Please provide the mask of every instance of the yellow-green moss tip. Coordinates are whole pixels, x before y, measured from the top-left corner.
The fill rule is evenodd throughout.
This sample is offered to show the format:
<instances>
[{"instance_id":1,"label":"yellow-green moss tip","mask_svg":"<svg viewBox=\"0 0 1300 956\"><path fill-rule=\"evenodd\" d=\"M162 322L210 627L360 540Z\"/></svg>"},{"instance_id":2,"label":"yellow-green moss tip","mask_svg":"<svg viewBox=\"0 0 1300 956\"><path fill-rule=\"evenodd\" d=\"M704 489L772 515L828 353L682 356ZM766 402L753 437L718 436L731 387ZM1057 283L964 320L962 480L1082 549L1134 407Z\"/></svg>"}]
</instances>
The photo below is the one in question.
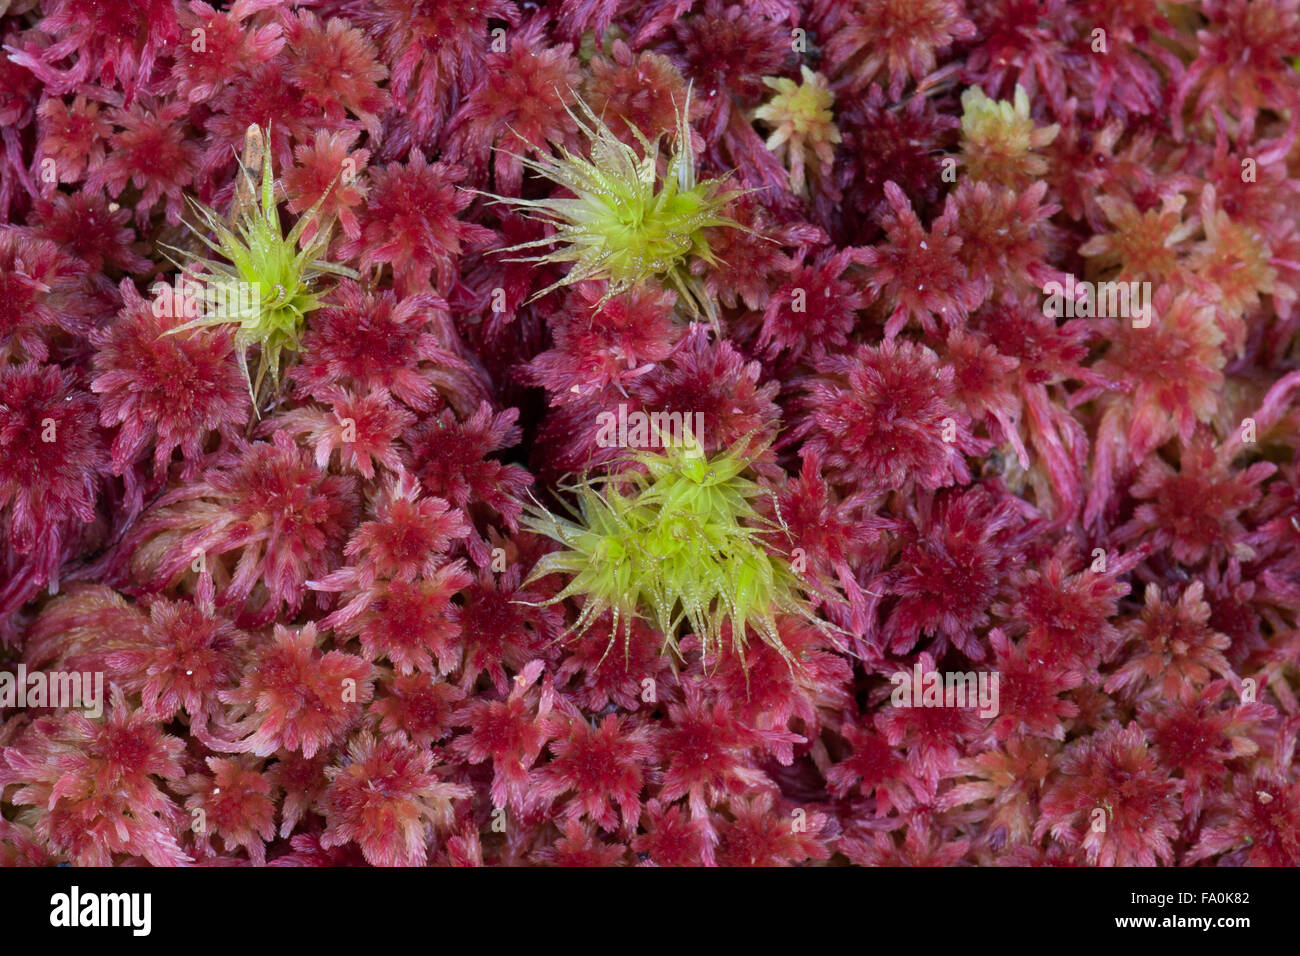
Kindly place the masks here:
<instances>
[{"instance_id":1,"label":"yellow-green moss tip","mask_svg":"<svg viewBox=\"0 0 1300 956\"><path fill-rule=\"evenodd\" d=\"M814 174L827 172L833 164L834 146L841 142L841 135L834 122L833 109L834 95L828 87L825 77L802 65L802 84L783 77L763 77L763 83L776 92L768 102L754 111L754 119L762 121L772 129L765 144L789 169L791 189L797 194L807 194L807 167L812 162Z\"/></svg>"},{"instance_id":2,"label":"yellow-green moss tip","mask_svg":"<svg viewBox=\"0 0 1300 956\"><path fill-rule=\"evenodd\" d=\"M963 166L966 174L976 179L984 180L1015 188L1023 188L1045 175L1048 168L1047 158L1033 152L1054 142L1060 126L1036 127L1030 113L1029 99L1024 89L1017 84L1012 102L992 100L978 87L968 88L962 95Z\"/></svg>"},{"instance_id":3,"label":"yellow-green moss tip","mask_svg":"<svg viewBox=\"0 0 1300 956\"><path fill-rule=\"evenodd\" d=\"M562 550L544 556L533 569L531 580L558 572L571 580L548 604L581 596L583 607L569 633L581 636L608 611L612 617L610 647L621 635L626 651L635 619L648 621L664 636L665 647L680 655L677 636L682 628L698 637L705 658L715 658L728 647L743 660L749 630L782 655L793 668L796 662L779 635L777 614L794 615L819 627L834 628L814 616L804 583L796 575L781 544L789 542L785 525L766 519L754 504L772 493L745 475L750 465L745 441L710 458L682 446L634 454L635 466L616 475L588 478L568 488L577 499L567 519L534 505L525 513L524 526L564 545Z\"/></svg>"},{"instance_id":4,"label":"yellow-green moss tip","mask_svg":"<svg viewBox=\"0 0 1300 956\"><path fill-rule=\"evenodd\" d=\"M297 352L307 313L319 307L323 293L318 280L327 275L356 277L356 272L326 260L333 222L319 222L308 241L299 243L309 224L316 222L323 197L298 220L286 236L280 223L269 137L256 127L249 127L244 156L254 162L260 157L260 176L256 181L248 166L242 161L231 215L223 218L207 205L191 200L199 222L185 224L216 257L192 257L177 248L170 250L188 258L189 264L172 259L200 289L200 316L169 331L178 332L199 326L236 324L235 344L256 407L269 371L271 385L277 388L286 354ZM246 352L256 345L260 352L255 375L249 373Z\"/></svg>"},{"instance_id":5,"label":"yellow-green moss tip","mask_svg":"<svg viewBox=\"0 0 1300 956\"><path fill-rule=\"evenodd\" d=\"M639 130L631 129L640 150L623 142L580 98L570 114L589 143L588 158L558 147L559 156L519 157L525 167L571 192L574 196L530 199L491 196L555 227L554 236L504 249L508 253L554 245L553 251L513 261L572 263L565 277L538 293L534 299L562 286L587 280L607 280L607 299L646 281L658 281L676 290L685 309L693 316L704 316L716 324L716 309L689 267L697 261L718 265L704 233L709 227L741 227L722 212L729 202L743 191L724 189L725 177L697 181L688 120L689 96L677 113L677 126L662 178L657 171L663 133L651 140Z\"/></svg>"}]
</instances>

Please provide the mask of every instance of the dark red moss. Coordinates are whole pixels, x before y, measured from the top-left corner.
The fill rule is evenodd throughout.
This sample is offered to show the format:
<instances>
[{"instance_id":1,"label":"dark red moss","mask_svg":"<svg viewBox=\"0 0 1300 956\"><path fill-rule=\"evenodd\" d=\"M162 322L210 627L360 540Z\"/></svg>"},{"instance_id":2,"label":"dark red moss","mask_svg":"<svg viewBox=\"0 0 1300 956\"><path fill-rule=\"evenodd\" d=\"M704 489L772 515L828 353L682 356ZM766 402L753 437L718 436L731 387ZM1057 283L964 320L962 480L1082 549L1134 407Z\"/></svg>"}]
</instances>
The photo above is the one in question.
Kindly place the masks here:
<instances>
[{"instance_id":1,"label":"dark red moss","mask_svg":"<svg viewBox=\"0 0 1300 956\"><path fill-rule=\"evenodd\" d=\"M1300 685L1300 172L1295 158L1300 15L1296 0L1135 3L1118 0L566 0L551 4L488 0L18 0L0 18L0 644L10 665L103 672L103 712L35 703L0 714L0 863L24 865L1300 865ZM817 623L782 616L776 624L795 665L755 640L744 663L678 633L683 659L660 654L666 635L633 620L626 646L610 645L608 615L575 638L580 603L562 575L532 576L552 542L520 528L525 506L564 507L568 478L628 467L624 449L598 440L600 415L700 414L706 452L748 442L773 548L805 585ZM570 199L523 160L588 148L570 112L582 98L626 144L688 124L693 173L739 191L686 267L718 309L717 327L691 321L676 290L651 280L610 299L601 277L560 288L568 263L526 264L504 248L549 240L552 228L489 199ZM193 199L230 212L249 124L262 128L278 175L274 202L284 230L313 210L334 229L326 258L350 271L306 318L281 386L254 410L229 326L178 330L169 247L201 248L183 227ZM799 192L768 109L777 88L813 77L832 96ZM905 706L894 694L916 671L999 677L997 706ZM1055 283L1150 283L1129 315L1044 308ZM972 89L1023 109L1001 120Z\"/></svg>"}]
</instances>

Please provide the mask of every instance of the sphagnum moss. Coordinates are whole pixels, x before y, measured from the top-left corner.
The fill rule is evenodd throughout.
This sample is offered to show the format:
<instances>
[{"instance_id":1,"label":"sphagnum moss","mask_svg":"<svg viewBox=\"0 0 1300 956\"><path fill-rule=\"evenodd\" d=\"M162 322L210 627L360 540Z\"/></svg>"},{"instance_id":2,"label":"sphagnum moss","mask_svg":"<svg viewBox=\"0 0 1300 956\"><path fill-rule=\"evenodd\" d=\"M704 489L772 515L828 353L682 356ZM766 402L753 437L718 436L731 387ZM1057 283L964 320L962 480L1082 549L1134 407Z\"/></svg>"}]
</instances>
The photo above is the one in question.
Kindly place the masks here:
<instances>
[{"instance_id":1,"label":"sphagnum moss","mask_svg":"<svg viewBox=\"0 0 1300 956\"><path fill-rule=\"evenodd\" d=\"M749 628L794 667L797 662L778 634L777 614L793 615L824 629L835 629L814 615L806 586L778 547L780 538L789 534L783 523L763 517L754 503L770 492L746 475L752 451L743 440L708 459L682 446L634 453L631 467L615 475L587 477L564 489L576 496L568 519L536 505L527 508L524 526L562 544L565 549L545 555L535 566L530 581L556 572L570 577L569 583L545 605L581 596L584 604L568 634L582 636L608 611L612 618L610 646L621 636L627 650L633 620L646 619L662 633L666 647L680 656L678 633L684 627L699 639L705 659L718 657L727 643L743 662Z\"/></svg>"},{"instance_id":2,"label":"sphagnum moss","mask_svg":"<svg viewBox=\"0 0 1300 956\"><path fill-rule=\"evenodd\" d=\"M189 277L209 291L204 298L218 304L217 308L205 307L200 316L169 331L168 335L201 326L234 324L239 361L256 408L268 370L273 388L278 386L285 354L298 351L306 315L320 306L323 293L318 284L327 275L358 277L354 271L326 260L333 222L320 222L308 241L299 243L309 224L315 222L328 191L284 234L280 223L269 139L257 126L249 127L231 215L223 218L207 205L191 200L200 222L186 227L222 259L193 256L199 268L173 260ZM261 349L255 376L249 374L246 352L255 345ZM250 168L260 165L260 180L255 184Z\"/></svg>"},{"instance_id":3,"label":"sphagnum moss","mask_svg":"<svg viewBox=\"0 0 1300 956\"><path fill-rule=\"evenodd\" d=\"M723 214L727 204L745 191L724 189L725 177L698 181L691 144L689 101L680 109L664 176L657 173L662 133L652 140L634 127L629 127L641 150L624 143L580 98L570 114L589 142L589 159L559 146L559 157L519 158L526 168L574 194L570 197L527 199L488 195L554 227L553 236L508 247L504 253L554 246L550 252L513 261L573 263L567 275L534 295L539 297L559 288L585 280L605 280L609 285L605 300L649 280L657 280L677 291L687 312L717 324L717 310L690 269L695 260L718 266L704 231L711 227L744 228Z\"/></svg>"}]
</instances>

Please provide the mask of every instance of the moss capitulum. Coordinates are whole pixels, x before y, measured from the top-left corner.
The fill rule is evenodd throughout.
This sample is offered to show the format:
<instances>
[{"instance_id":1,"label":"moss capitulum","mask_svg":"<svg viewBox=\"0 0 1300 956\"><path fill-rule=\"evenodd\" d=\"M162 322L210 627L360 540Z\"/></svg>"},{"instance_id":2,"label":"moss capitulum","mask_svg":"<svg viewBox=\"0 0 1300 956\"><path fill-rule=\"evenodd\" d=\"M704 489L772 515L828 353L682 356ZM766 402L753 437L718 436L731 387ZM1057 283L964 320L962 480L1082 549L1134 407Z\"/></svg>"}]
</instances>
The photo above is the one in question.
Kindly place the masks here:
<instances>
[{"instance_id":1,"label":"moss capitulum","mask_svg":"<svg viewBox=\"0 0 1300 956\"><path fill-rule=\"evenodd\" d=\"M666 645L680 656L678 633L684 624L699 640L705 658L719 656L726 642L743 661L749 628L795 667L795 660L778 633L777 614L790 614L820 626L830 627L813 615L805 586L776 545L787 529L761 515L754 503L772 493L745 475L750 462L744 441L707 459L682 446L634 453L632 467L616 475L589 477L566 489L576 496L571 518L557 516L537 505L528 509L525 526L564 545L564 550L545 555L534 568L532 579L559 572L572 579L547 605L580 595L585 603L570 632L581 636L608 610L612 615L611 645L621 635L627 648L633 620L646 619L662 633Z\"/></svg>"},{"instance_id":2,"label":"moss capitulum","mask_svg":"<svg viewBox=\"0 0 1300 956\"><path fill-rule=\"evenodd\" d=\"M306 314L318 308L323 294L318 281L326 275L357 277L355 271L325 260L334 223L319 220L318 211L328 191L284 234L280 224L271 152L266 146L267 136L255 125L248 130L231 216L223 218L208 206L192 200L200 222L186 225L219 258L191 257L198 265L180 266L188 277L217 293L201 296L206 303L200 316L169 331L174 333L200 326L236 324L235 340L240 363L256 407L269 371L272 388L278 385L286 353L297 352ZM255 375L249 373L246 351L255 345L261 348ZM260 158L260 178L255 184L251 168ZM317 225L307 242L299 242L310 224Z\"/></svg>"},{"instance_id":3,"label":"moss capitulum","mask_svg":"<svg viewBox=\"0 0 1300 956\"><path fill-rule=\"evenodd\" d=\"M589 159L559 146L559 157L519 158L526 168L570 191L574 198L551 197L533 200L492 195L494 200L514 206L555 228L554 236L509 247L502 252L515 252L555 245L552 251L514 261L573 263L566 276L536 294L534 299L566 285L588 280L605 280L608 284L606 300L640 283L657 279L677 291L687 312L717 322L716 309L689 267L696 261L718 266L704 231L711 227L742 227L722 213L729 201L744 191L723 189L726 177L697 181L688 120L689 100L677 114L677 126L663 177L657 171L662 134L651 140L637 128L630 129L641 151L624 142L580 99L570 114L589 143Z\"/></svg>"}]
</instances>

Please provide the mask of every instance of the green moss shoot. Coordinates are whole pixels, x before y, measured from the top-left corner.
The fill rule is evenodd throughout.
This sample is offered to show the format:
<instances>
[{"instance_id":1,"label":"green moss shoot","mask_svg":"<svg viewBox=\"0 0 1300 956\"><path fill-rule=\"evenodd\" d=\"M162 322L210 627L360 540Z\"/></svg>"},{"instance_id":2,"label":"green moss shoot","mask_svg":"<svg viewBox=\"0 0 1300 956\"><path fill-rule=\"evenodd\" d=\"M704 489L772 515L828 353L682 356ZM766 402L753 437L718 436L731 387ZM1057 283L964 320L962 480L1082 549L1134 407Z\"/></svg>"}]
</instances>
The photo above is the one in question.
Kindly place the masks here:
<instances>
[{"instance_id":1,"label":"green moss shoot","mask_svg":"<svg viewBox=\"0 0 1300 956\"><path fill-rule=\"evenodd\" d=\"M319 280L328 275L356 277L356 272L325 259L334 223L317 219L324 195L284 234L280 222L269 138L256 127L250 127L245 148L245 160L260 157L260 179L255 181L248 165L241 161L234 209L229 217L223 217L204 204L191 200L199 221L185 225L217 258L187 256L181 249L170 250L198 264L183 265L173 258L187 277L204 287L202 315L169 331L173 333L201 326L234 324L239 360L256 408L269 372L271 387L277 389L286 357L299 349L306 314L319 307L323 293ZM255 375L249 373L247 351L256 346L260 352ZM318 224L309 241L300 242L309 224Z\"/></svg>"},{"instance_id":2,"label":"green moss shoot","mask_svg":"<svg viewBox=\"0 0 1300 956\"><path fill-rule=\"evenodd\" d=\"M535 565L530 581L554 573L568 576L569 582L547 605L581 596L582 610L567 634L582 636L608 611L612 617L610 645L621 636L626 652L634 619L646 620L664 636L665 646L679 656L678 635L683 628L698 637L706 660L717 656L728 646L743 662L748 631L754 633L795 667L797 663L779 635L777 614L793 615L824 629L836 629L814 615L805 586L779 546L789 533L782 523L767 520L754 505L772 493L747 476L752 448L744 440L709 459L682 446L634 453L634 466L616 475L589 477L564 488L575 497L568 517L558 516L535 504L527 508L524 526L563 544L563 549L546 555Z\"/></svg>"},{"instance_id":3,"label":"green moss shoot","mask_svg":"<svg viewBox=\"0 0 1300 956\"><path fill-rule=\"evenodd\" d=\"M518 157L525 167L571 192L573 196L530 199L490 196L554 227L555 235L501 250L512 252L555 245L551 252L512 261L573 263L566 276L534 295L534 299L555 289L586 280L606 280L608 285L607 299L647 280L656 280L676 290L686 311L717 324L716 308L689 267L696 261L718 265L705 235L706 228L726 226L744 228L723 214L727 203L745 191L724 189L725 178L697 180L688 119L689 97L677 114L677 126L663 177L657 171L662 134L652 140L631 126L640 151L625 143L580 99L571 115L589 142L589 159L560 147L558 157Z\"/></svg>"}]
</instances>

